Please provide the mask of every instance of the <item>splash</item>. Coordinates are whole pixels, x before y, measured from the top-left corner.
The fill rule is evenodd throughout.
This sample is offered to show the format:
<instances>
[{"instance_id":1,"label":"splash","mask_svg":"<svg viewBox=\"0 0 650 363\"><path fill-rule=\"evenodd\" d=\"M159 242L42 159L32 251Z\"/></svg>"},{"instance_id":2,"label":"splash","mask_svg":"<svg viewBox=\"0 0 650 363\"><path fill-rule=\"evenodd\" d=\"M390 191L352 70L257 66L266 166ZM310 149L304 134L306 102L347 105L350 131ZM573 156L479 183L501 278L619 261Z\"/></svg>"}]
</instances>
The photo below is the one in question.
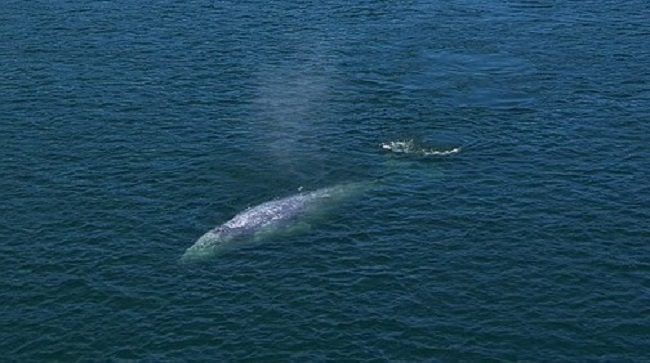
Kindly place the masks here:
<instances>
[{"instance_id":1,"label":"splash","mask_svg":"<svg viewBox=\"0 0 650 363\"><path fill-rule=\"evenodd\" d=\"M395 153L410 154L414 154L422 156L444 156L453 154L457 153L461 151L461 147L456 147L451 149L443 150L438 150L431 148L426 148L416 144L414 140L410 139L411 140L405 140L391 141L386 143L382 143L381 146L382 149Z\"/></svg>"}]
</instances>

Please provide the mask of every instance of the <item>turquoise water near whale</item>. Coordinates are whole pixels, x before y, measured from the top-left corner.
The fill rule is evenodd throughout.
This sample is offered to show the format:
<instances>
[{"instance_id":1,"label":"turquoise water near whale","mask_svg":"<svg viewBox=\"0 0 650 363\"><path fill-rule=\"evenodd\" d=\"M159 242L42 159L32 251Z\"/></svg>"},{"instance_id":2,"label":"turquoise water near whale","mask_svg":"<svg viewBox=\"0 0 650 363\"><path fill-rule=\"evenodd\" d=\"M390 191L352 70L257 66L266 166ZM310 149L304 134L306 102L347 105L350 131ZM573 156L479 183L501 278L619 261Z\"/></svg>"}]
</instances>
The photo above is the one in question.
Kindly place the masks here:
<instances>
[{"instance_id":1,"label":"turquoise water near whale","mask_svg":"<svg viewBox=\"0 0 650 363\"><path fill-rule=\"evenodd\" d=\"M0 352L1 361L298 361L650 361L650 54L650 3L643 1L355 1L351 2L168 0L146 2L57 0L32 2L4 0L0 20ZM178 258L204 233L251 206L306 190L373 179L379 182L362 196L342 202L308 230L242 248L201 264L179 265ZM390 153L381 144L412 139L425 150L462 150L448 155Z\"/></svg>"}]
</instances>

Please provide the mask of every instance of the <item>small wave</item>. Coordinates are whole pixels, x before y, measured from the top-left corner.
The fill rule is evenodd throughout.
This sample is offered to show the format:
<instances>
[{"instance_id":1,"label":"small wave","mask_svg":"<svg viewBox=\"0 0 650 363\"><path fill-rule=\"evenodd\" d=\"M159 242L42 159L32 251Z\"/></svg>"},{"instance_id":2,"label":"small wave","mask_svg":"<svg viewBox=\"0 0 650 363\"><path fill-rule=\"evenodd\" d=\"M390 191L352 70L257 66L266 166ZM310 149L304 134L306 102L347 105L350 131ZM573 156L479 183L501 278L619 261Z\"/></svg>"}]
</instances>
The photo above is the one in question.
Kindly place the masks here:
<instances>
[{"instance_id":1,"label":"small wave","mask_svg":"<svg viewBox=\"0 0 650 363\"><path fill-rule=\"evenodd\" d=\"M413 154L424 156L443 156L457 153L461 151L461 147L455 147L450 149L442 150L430 148L425 148L418 145L412 140L391 141L386 143L381 143L381 148L394 153Z\"/></svg>"}]
</instances>

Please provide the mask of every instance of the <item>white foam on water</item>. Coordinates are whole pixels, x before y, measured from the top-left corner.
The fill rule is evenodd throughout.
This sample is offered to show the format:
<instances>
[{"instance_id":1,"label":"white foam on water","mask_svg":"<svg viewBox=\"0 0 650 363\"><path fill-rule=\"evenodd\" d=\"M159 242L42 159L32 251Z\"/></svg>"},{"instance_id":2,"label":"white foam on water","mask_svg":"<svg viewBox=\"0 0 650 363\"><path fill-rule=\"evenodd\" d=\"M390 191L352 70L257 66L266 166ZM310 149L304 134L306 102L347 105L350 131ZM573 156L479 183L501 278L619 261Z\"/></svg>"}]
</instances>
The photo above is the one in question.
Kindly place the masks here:
<instances>
[{"instance_id":1,"label":"white foam on water","mask_svg":"<svg viewBox=\"0 0 650 363\"><path fill-rule=\"evenodd\" d=\"M456 147L451 149L445 150L438 150L430 148L424 148L418 145L412 140L405 140L391 141L386 143L382 143L381 146L382 149L395 153L414 154L424 156L444 156L453 154L461 152L461 147Z\"/></svg>"}]
</instances>

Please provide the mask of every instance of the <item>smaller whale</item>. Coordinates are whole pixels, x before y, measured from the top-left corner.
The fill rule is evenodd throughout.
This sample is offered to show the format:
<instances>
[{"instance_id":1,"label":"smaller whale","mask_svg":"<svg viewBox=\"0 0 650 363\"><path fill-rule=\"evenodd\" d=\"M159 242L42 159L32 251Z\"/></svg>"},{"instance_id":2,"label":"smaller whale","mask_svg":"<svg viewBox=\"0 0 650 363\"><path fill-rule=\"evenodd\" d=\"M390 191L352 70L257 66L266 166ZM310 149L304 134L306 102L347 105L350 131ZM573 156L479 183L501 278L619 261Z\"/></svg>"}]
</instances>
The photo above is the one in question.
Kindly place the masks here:
<instances>
[{"instance_id":1,"label":"smaller whale","mask_svg":"<svg viewBox=\"0 0 650 363\"><path fill-rule=\"evenodd\" d=\"M202 260L229 250L245 242L258 241L311 228L308 221L324 213L328 208L366 190L370 184L366 182L349 183L307 192L303 192L281 199L270 201L245 210L223 224L207 232L185 251L180 260L182 262Z\"/></svg>"}]
</instances>

